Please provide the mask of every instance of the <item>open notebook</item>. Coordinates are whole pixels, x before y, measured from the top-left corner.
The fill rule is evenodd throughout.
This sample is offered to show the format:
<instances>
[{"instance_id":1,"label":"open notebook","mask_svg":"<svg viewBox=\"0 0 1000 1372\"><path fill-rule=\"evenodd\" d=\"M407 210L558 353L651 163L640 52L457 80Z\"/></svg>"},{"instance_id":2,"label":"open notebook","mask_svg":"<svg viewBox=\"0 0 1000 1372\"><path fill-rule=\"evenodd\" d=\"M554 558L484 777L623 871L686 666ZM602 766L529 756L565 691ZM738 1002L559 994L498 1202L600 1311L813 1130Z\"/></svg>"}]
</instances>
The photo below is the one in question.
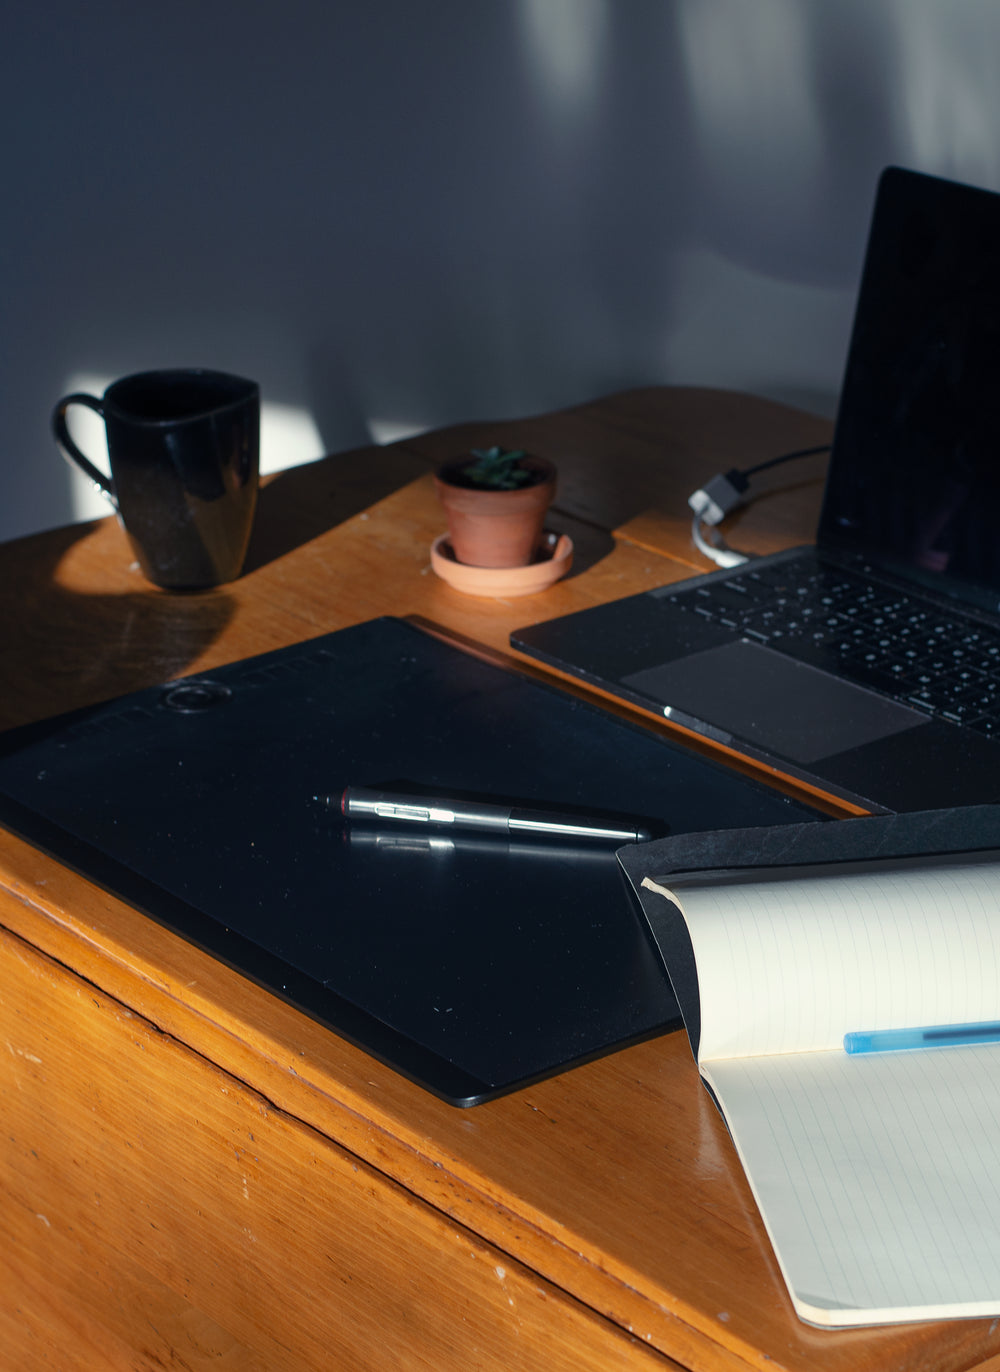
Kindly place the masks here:
<instances>
[{"instance_id":1,"label":"open notebook","mask_svg":"<svg viewBox=\"0 0 1000 1372\"><path fill-rule=\"evenodd\" d=\"M1000 1313L1000 1043L848 1056L843 1046L845 1032L1000 1019L1000 853L972 857L683 874L660 881L646 876L643 887L678 906L686 926L697 977L697 1007L678 989L700 1071L728 1125L798 1315L809 1323L830 1327Z\"/></svg>"}]
</instances>

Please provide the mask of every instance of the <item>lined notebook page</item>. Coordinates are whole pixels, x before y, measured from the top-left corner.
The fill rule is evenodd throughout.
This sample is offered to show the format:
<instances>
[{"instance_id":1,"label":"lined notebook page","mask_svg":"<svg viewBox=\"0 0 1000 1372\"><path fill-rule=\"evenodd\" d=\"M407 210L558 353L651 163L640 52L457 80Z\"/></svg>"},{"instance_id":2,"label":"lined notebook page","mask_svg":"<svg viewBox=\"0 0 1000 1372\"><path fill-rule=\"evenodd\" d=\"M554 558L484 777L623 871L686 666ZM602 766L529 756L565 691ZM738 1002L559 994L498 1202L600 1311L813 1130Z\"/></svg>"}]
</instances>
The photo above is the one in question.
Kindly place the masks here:
<instances>
[{"instance_id":1,"label":"lined notebook page","mask_svg":"<svg viewBox=\"0 0 1000 1372\"><path fill-rule=\"evenodd\" d=\"M648 883L680 906L691 937L697 968L701 1013L700 1060L841 1048L847 1031L967 1022L1000 1018L1000 864L990 863L872 871L719 884L717 878Z\"/></svg>"},{"instance_id":2,"label":"lined notebook page","mask_svg":"<svg viewBox=\"0 0 1000 1372\"><path fill-rule=\"evenodd\" d=\"M822 1326L1000 1313L1000 1168L996 1167L1000 1125L1000 1045L852 1057L840 1052L715 1061L702 1071L716 1091L799 1317Z\"/></svg>"}]
</instances>

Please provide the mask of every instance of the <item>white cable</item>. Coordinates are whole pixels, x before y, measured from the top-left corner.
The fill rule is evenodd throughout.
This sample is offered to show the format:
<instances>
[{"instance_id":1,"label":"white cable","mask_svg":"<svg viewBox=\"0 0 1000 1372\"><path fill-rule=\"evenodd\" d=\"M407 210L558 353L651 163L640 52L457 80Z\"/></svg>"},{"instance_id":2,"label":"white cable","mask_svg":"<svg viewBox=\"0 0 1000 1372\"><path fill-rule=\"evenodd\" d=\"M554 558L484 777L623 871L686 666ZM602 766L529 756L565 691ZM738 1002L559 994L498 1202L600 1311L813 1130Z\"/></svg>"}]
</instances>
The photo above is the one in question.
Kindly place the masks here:
<instances>
[{"instance_id":1,"label":"white cable","mask_svg":"<svg viewBox=\"0 0 1000 1372\"><path fill-rule=\"evenodd\" d=\"M701 518L696 514L692 523L692 539L696 547L702 554L721 567L730 568L742 565L749 560L748 556L731 549L713 527L705 526L713 542L709 542L701 533Z\"/></svg>"},{"instance_id":2,"label":"white cable","mask_svg":"<svg viewBox=\"0 0 1000 1372\"><path fill-rule=\"evenodd\" d=\"M743 470L734 468L724 473L718 473L689 497L688 504L693 512L692 539L697 549L710 560L724 568L741 566L751 558L730 548L716 528L733 509L745 502L752 475L785 462L828 451L828 445L822 445L786 453ZM708 537L702 534L702 525Z\"/></svg>"}]
</instances>

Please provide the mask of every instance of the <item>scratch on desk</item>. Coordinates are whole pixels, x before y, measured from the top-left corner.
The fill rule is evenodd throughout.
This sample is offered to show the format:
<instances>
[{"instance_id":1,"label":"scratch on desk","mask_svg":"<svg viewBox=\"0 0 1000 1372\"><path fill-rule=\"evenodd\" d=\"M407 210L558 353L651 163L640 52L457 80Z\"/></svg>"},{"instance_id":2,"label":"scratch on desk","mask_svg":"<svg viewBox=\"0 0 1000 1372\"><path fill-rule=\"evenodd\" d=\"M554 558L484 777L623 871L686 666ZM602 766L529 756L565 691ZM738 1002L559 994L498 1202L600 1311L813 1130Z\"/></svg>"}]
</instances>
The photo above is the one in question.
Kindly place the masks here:
<instances>
[{"instance_id":1,"label":"scratch on desk","mask_svg":"<svg viewBox=\"0 0 1000 1372\"><path fill-rule=\"evenodd\" d=\"M507 1296L509 1306L514 1307L515 1303L514 1298L505 1286L507 1273L505 1268L501 1265L496 1265L494 1270Z\"/></svg>"},{"instance_id":2,"label":"scratch on desk","mask_svg":"<svg viewBox=\"0 0 1000 1372\"><path fill-rule=\"evenodd\" d=\"M6 1045L12 1056L20 1057L27 1061L38 1065L42 1065L42 1061L39 1057L24 1050L17 1048L7 1040Z\"/></svg>"}]
</instances>

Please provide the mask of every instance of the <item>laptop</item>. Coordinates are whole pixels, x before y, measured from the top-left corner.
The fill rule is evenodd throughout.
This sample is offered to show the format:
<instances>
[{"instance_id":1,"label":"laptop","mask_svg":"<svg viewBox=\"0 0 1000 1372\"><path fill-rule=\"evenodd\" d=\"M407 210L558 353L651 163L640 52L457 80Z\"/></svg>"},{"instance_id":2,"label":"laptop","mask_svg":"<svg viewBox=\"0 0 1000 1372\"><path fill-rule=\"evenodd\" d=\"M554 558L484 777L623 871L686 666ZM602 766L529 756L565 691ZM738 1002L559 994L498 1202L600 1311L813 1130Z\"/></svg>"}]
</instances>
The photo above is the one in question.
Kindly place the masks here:
<instances>
[{"instance_id":1,"label":"laptop","mask_svg":"<svg viewBox=\"0 0 1000 1372\"><path fill-rule=\"evenodd\" d=\"M520 651L875 813L1000 801L1000 194L890 167L879 180L816 543L513 631L510 642Z\"/></svg>"}]
</instances>

